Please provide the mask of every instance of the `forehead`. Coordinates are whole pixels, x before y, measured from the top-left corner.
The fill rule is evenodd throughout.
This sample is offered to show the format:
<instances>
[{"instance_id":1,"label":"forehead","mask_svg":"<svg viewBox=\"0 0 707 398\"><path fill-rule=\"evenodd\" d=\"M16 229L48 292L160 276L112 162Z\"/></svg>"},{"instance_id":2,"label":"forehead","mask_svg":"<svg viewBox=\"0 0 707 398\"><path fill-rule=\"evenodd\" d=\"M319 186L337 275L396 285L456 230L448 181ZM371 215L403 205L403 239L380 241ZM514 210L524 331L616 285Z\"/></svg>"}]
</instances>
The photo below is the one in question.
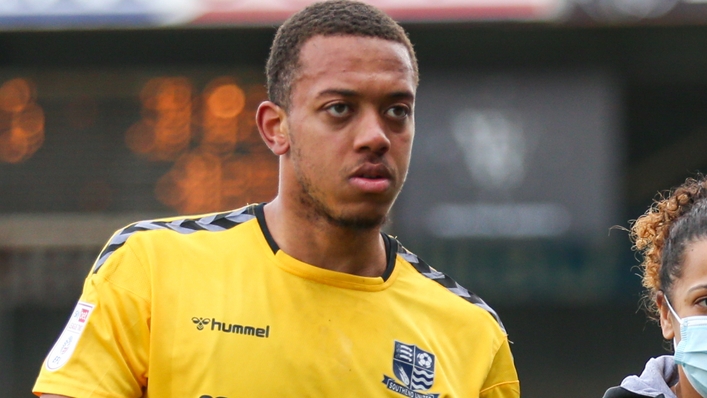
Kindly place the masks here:
<instances>
[{"instance_id":1,"label":"forehead","mask_svg":"<svg viewBox=\"0 0 707 398\"><path fill-rule=\"evenodd\" d=\"M699 284L703 284L707 283L707 239L700 239L687 245L683 257L683 265L680 278L675 283L676 288L678 285L689 289L692 285Z\"/></svg>"},{"instance_id":2,"label":"forehead","mask_svg":"<svg viewBox=\"0 0 707 398\"><path fill-rule=\"evenodd\" d=\"M384 80L389 84L406 86L408 91L415 92L414 73L411 59L407 49L402 43L376 38L352 36L324 36L318 35L307 40L300 51L298 72L293 84L293 92L298 91L298 86L307 85L354 84Z\"/></svg>"}]
</instances>

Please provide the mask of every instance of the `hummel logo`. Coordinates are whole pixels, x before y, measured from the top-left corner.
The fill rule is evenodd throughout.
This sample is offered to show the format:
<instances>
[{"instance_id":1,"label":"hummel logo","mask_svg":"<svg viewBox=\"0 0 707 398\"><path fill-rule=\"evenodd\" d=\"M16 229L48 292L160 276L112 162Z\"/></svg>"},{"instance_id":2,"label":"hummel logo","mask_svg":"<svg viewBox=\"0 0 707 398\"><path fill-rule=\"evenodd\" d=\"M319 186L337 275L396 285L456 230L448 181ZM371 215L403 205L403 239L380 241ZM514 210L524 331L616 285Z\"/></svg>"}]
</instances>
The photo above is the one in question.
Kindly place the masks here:
<instances>
[{"instance_id":1,"label":"hummel logo","mask_svg":"<svg viewBox=\"0 0 707 398\"><path fill-rule=\"evenodd\" d=\"M193 317L192 320L193 323L197 324L197 328L198 330L202 330L204 329L204 325L209 324L210 320L209 319Z\"/></svg>"},{"instance_id":2,"label":"hummel logo","mask_svg":"<svg viewBox=\"0 0 707 398\"><path fill-rule=\"evenodd\" d=\"M226 323L221 321L217 321L214 317L210 319L206 318L194 317L190 319L196 324L196 328L200 331L205 329L205 325L211 325L210 330L213 331L220 331L226 333L231 333L251 336L263 338L269 338L270 329L270 325L267 325L263 328L252 326Z\"/></svg>"}]
</instances>

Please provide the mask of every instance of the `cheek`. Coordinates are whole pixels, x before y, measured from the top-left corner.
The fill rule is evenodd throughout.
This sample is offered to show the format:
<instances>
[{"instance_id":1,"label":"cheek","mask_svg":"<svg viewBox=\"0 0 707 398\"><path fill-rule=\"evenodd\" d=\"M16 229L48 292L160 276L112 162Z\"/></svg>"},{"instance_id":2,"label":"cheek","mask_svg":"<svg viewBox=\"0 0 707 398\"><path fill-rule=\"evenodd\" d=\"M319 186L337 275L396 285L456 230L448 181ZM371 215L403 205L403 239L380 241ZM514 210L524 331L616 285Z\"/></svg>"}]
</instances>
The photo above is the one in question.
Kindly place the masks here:
<instances>
[{"instance_id":1,"label":"cheek","mask_svg":"<svg viewBox=\"0 0 707 398\"><path fill-rule=\"evenodd\" d=\"M391 141L393 141L393 144L401 147L402 148L411 148L414 137L414 128L408 128L399 132L392 136Z\"/></svg>"},{"instance_id":2,"label":"cheek","mask_svg":"<svg viewBox=\"0 0 707 398\"><path fill-rule=\"evenodd\" d=\"M399 167L407 166L409 163L411 155L412 143L412 136L400 136L391 146L391 153L394 157Z\"/></svg>"},{"instance_id":3,"label":"cheek","mask_svg":"<svg viewBox=\"0 0 707 398\"><path fill-rule=\"evenodd\" d=\"M325 150L322 146L317 146L315 142L314 145L310 145L303 147L299 147L293 148L296 155L296 159L293 159L297 162L299 169L308 175L310 179L321 179L326 176L332 174L341 158L333 156Z\"/></svg>"}]
</instances>

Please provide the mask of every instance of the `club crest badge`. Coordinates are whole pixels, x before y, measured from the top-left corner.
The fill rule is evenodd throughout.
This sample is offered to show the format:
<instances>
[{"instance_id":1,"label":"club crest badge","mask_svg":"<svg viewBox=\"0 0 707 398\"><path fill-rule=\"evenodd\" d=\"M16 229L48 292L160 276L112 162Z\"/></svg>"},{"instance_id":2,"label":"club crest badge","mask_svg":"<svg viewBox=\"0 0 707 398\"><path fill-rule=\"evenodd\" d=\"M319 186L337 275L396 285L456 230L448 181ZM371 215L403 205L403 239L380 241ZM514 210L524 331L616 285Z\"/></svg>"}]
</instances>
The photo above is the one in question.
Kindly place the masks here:
<instances>
[{"instance_id":1,"label":"club crest badge","mask_svg":"<svg viewBox=\"0 0 707 398\"><path fill-rule=\"evenodd\" d=\"M392 369L395 379L384 374L383 382L387 388L400 394L408 397L417 398L437 398L440 394L427 392L434 384L436 360L434 353L423 350L415 345L407 344L396 341L393 354Z\"/></svg>"}]
</instances>

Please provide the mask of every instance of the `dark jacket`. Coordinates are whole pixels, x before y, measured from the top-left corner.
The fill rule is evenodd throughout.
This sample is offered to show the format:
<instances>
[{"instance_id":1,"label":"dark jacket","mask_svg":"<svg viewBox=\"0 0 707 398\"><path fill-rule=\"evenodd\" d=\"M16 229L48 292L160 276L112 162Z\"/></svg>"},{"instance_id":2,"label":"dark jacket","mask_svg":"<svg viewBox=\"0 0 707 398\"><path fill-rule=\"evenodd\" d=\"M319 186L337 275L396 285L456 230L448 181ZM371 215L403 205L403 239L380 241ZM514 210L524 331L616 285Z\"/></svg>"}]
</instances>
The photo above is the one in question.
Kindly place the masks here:
<instances>
[{"instance_id":1,"label":"dark jacket","mask_svg":"<svg viewBox=\"0 0 707 398\"><path fill-rule=\"evenodd\" d=\"M651 358L647 363L644 370L640 376L629 376L625 378L619 386L608 389L602 398L676 398L675 394L669 388L676 384L678 380L677 366L674 361L672 356L661 356L656 358Z\"/></svg>"},{"instance_id":2,"label":"dark jacket","mask_svg":"<svg viewBox=\"0 0 707 398\"><path fill-rule=\"evenodd\" d=\"M632 392L620 386L616 386L609 389L604 394L603 398L666 398L664 394L654 395L656 396L637 394L639 393Z\"/></svg>"}]
</instances>

